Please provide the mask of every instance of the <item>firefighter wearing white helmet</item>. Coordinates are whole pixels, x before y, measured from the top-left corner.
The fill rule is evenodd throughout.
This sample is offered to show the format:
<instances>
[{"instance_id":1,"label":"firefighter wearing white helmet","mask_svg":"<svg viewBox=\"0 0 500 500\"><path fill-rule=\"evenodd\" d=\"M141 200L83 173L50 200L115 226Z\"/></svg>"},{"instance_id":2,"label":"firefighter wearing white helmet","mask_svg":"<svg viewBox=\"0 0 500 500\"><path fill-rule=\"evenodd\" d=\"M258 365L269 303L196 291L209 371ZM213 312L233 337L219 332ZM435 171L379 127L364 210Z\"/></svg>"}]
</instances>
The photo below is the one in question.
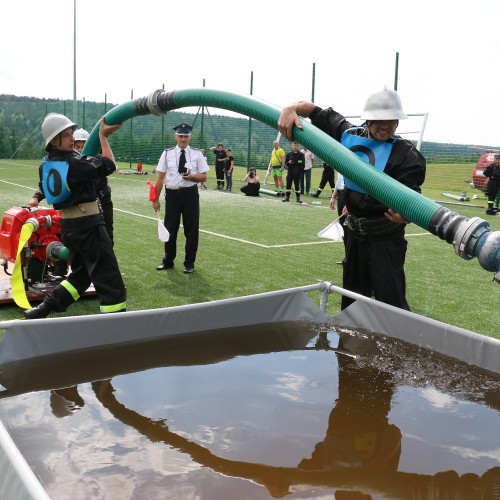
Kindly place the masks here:
<instances>
[{"instance_id":1,"label":"firefighter wearing white helmet","mask_svg":"<svg viewBox=\"0 0 500 500\"><path fill-rule=\"evenodd\" d=\"M401 100L397 92L391 89L385 88L381 91L376 92L369 96L365 103L364 110L360 118L367 121L376 120L399 120L408 118L403 110Z\"/></svg>"},{"instance_id":2,"label":"firefighter wearing white helmet","mask_svg":"<svg viewBox=\"0 0 500 500\"><path fill-rule=\"evenodd\" d=\"M81 296L92 283L101 302L100 311L104 313L118 312L126 309L126 292L111 240L106 229L103 215L98 203L97 187L101 178L109 175L117 169L107 137L116 131L120 125L106 125L102 117L99 132L101 156L81 156L74 148L74 139L73 135L76 125L63 115L50 113L45 119L42 125L42 134L46 143L47 154L39 168L39 194L43 198L57 210L61 210L62 222L62 240L71 253L71 273L45 297L42 303L36 307L24 311L25 318L30 319L46 318L51 312L63 312Z\"/></svg>"},{"instance_id":3,"label":"firefighter wearing white helmet","mask_svg":"<svg viewBox=\"0 0 500 500\"><path fill-rule=\"evenodd\" d=\"M42 135L44 139L45 143L45 149L48 150L49 143L56 137L64 130L71 127L73 131L76 129L76 124L71 121L70 119L63 115L56 113L49 113L45 118L42 124Z\"/></svg>"},{"instance_id":4,"label":"firefighter wearing white helmet","mask_svg":"<svg viewBox=\"0 0 500 500\"><path fill-rule=\"evenodd\" d=\"M85 129L81 128L78 129L73 132L73 136L75 143L75 149L78 151L81 151L81 149L79 150L76 147L76 142L83 142L82 148L82 150L85 143L88 139L89 138L89 134Z\"/></svg>"},{"instance_id":5,"label":"firefighter wearing white helmet","mask_svg":"<svg viewBox=\"0 0 500 500\"><path fill-rule=\"evenodd\" d=\"M345 229L344 233L346 256L343 273L343 287L347 289L391 305L408 310L404 267L407 245L404 235L407 222L402 215L385 206L349 179L345 177L344 202ZM367 98L361 118L365 120L360 126L356 126L331 107L324 109L309 101L298 101L284 108L278 122L279 131L288 139L293 140L293 127L303 128L298 117L308 117L313 125L332 137L367 163L410 188L418 192L425 179L426 160L411 142L395 135L400 120L406 118L399 95L392 89L385 88L372 94ZM342 310L354 301L342 296Z\"/></svg>"}]
</instances>

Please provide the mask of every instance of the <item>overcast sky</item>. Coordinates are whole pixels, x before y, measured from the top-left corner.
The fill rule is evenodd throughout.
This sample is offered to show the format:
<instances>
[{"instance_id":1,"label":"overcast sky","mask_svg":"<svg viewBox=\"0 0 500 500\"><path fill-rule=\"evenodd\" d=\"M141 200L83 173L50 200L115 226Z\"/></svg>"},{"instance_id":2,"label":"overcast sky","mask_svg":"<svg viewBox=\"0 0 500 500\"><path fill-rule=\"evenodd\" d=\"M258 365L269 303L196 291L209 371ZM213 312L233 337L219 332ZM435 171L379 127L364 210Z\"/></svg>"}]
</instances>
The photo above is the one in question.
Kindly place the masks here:
<instances>
[{"instance_id":1,"label":"overcast sky","mask_svg":"<svg viewBox=\"0 0 500 500\"><path fill-rule=\"evenodd\" d=\"M206 87L246 95L250 93L250 75L253 70L253 96L280 106L301 99L311 100L313 62L316 68L315 103L322 107L330 106L346 115L360 114L367 96L385 85L392 88L395 80L396 53L399 53L398 89L406 113L429 113L424 140L500 146L500 84L499 80L500 40L499 30L500 0L435 0L375 2L371 0L342 1L334 0L255 0L242 2L233 0L192 0L183 2L162 0L77 0L77 98L119 104L143 96L164 85L166 90L202 87L204 78ZM73 99L73 0L25 0L17 2L1 1L0 62L0 93L43 98Z\"/></svg>"}]
</instances>

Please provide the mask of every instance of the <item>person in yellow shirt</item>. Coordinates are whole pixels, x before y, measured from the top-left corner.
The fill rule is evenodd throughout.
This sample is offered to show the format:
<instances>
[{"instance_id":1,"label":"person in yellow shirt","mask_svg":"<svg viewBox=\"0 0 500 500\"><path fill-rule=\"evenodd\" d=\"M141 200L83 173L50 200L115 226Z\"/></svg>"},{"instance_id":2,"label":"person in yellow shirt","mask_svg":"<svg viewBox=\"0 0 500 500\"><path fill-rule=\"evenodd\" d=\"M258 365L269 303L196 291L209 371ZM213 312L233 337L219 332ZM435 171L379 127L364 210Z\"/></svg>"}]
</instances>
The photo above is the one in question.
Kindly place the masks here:
<instances>
[{"instance_id":1,"label":"person in yellow shirt","mask_svg":"<svg viewBox=\"0 0 500 500\"><path fill-rule=\"evenodd\" d=\"M271 154L271 158L269 164L268 169L270 169L275 183L275 190L278 197L285 195L284 188L283 176L283 172L285 168L285 160L286 154L284 150L279 146L279 141L275 140L273 143L273 150Z\"/></svg>"}]
</instances>

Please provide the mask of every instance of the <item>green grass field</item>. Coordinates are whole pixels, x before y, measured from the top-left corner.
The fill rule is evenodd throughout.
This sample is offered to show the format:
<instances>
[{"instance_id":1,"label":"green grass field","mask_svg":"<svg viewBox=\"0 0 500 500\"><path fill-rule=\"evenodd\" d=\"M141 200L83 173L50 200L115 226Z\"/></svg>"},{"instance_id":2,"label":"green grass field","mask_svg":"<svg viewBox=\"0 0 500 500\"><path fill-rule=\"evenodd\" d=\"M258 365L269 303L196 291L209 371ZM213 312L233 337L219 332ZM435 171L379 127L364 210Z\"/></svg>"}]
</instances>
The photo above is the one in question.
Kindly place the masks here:
<instances>
[{"instance_id":1,"label":"green grass field","mask_svg":"<svg viewBox=\"0 0 500 500\"><path fill-rule=\"evenodd\" d=\"M115 209L115 249L128 291L127 310L148 309L203 302L290 288L326 280L341 286L341 267L335 263L343 257L343 243L317 238L317 233L337 217L328 207L329 189L319 198L321 205L310 205L314 198L304 197L310 206L301 206L295 203L283 204L280 199L264 195L259 198L246 198L239 191L245 172L244 168L237 168L233 177L233 193L215 191L215 175L213 167L209 173L208 189L200 191L201 202L200 243L195 274L186 276L182 271L184 237L180 233L178 241L178 256L174 270L160 273L155 270L163 255L163 244L158 240L156 216L148 199L147 179L156 177L152 174L143 176L116 174L110 177ZM500 339L499 286L492 281L492 273L483 270L476 259L466 261L455 255L453 246L432 235L412 223L407 229L408 251L406 263L408 299L413 311L424 316ZM14 206L24 205L31 197L37 184L38 162L0 160L0 213ZM487 204L482 196L468 205L449 206L463 216L487 218L493 232L500 230L500 217L487 217L484 209L473 206ZM66 316L98 313L98 299L82 299L69 309ZM441 189L433 184L433 178L441 167L429 166L423 193L433 199L442 199ZM0 305L0 321L21 318L22 310L12 304ZM339 311L340 295L331 294L327 313L332 316ZM457 179L450 191L463 190L463 180L470 176L470 166ZM313 171L312 193L318 185L322 168ZM319 295L311 292L311 296L319 305ZM260 171L262 181L266 172ZM265 188L274 189L269 183Z\"/></svg>"}]
</instances>

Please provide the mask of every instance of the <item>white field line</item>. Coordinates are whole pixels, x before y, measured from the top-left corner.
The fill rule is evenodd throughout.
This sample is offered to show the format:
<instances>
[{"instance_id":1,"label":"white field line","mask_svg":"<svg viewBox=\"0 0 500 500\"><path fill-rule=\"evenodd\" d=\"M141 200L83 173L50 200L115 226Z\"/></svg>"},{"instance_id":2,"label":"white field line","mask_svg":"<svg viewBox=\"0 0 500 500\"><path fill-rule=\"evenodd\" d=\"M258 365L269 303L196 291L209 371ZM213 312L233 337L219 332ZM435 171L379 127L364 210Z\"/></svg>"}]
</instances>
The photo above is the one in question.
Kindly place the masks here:
<instances>
[{"instance_id":1,"label":"white field line","mask_svg":"<svg viewBox=\"0 0 500 500\"><path fill-rule=\"evenodd\" d=\"M34 193L36 189L37 185L36 187L30 186L26 186L8 181L2 180L0 180L2 183L18 187L25 189L29 189L30 190Z\"/></svg>"},{"instance_id":2,"label":"white field line","mask_svg":"<svg viewBox=\"0 0 500 500\"><path fill-rule=\"evenodd\" d=\"M285 244L269 245L262 244L255 242L251 241L233 237L226 235L206 230L200 229L200 232L225 239L235 241L246 244L268 249L277 248L281 248L301 246L316 245L341 243L341 241L337 241L329 240L313 242L306 242ZM128 211L116 208L113 210L127 214L152 220L156 221L157 217L147 216ZM432 233L426 232L422 233L406 235L406 237L411 236L422 236L429 235Z\"/></svg>"}]
</instances>

